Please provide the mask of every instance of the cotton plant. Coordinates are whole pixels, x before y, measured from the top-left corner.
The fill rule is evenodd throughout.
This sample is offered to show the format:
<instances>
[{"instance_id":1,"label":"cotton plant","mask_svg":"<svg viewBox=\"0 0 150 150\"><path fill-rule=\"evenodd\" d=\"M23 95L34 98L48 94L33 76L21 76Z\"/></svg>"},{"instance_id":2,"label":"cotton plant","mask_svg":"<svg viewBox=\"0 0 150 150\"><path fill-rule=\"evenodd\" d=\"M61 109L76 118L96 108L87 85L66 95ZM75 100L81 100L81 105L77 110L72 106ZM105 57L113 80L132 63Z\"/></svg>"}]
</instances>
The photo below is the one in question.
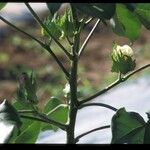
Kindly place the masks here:
<instances>
[{"instance_id":1,"label":"cotton plant","mask_svg":"<svg viewBox=\"0 0 150 150\"><path fill-rule=\"evenodd\" d=\"M108 104L90 102L95 98L107 92L116 86L124 82L132 76L146 68L150 67L150 64L146 64L139 68L136 68L136 60L134 54L135 49L127 44L121 46L118 42L108 44L112 45L111 53L110 54L112 62L112 68L109 69L114 73L118 74L118 78L112 83L103 89L101 90L97 89L97 92L90 96L81 98L78 94L80 90L78 87L78 82L79 76L78 72L79 60L82 59L83 55L86 51L86 47L99 24L110 25L114 33L118 35L129 39L129 42L134 43L139 38L141 26L144 26L148 31L150 28L150 4L140 3L84 3L84 5L80 3L69 3L67 8L60 14L58 13L63 3L48 3L46 4L50 14L42 21L37 14L32 8L29 3L25 3L25 5L33 16L40 26L41 35L43 40L41 40L23 30L10 22L4 17L0 15L0 20L7 24L11 27L35 41L46 51L47 51L58 65L60 70L62 71L65 78L65 82L64 89L61 90L64 95L64 99L60 99L57 95L51 95L51 97L44 106L43 109L39 109L38 105L39 101L37 94L38 90L36 78L33 72L28 73L24 72L20 74L18 81L17 97L13 103L4 100L0 105L0 143L36 143L39 134L47 130L57 131L59 129L63 130L66 134L66 144L75 144L79 142L81 138L95 131L110 128L112 135L111 144L121 143L122 144L150 144L150 115L147 111L148 120L146 122L141 115L136 112L130 112L126 110L129 108L115 108ZM89 106L97 106L109 109L115 112L111 120L109 125L101 126L76 136L75 135L76 120L78 111ZM51 42L55 43L60 49L69 61L69 68L65 67L62 61L60 60L55 52L55 49L51 46ZM81 34L88 25L95 20L95 23L87 36L82 43L81 38ZM6 3L0 3L0 10L7 6ZM67 49L63 41L64 39L68 44Z\"/></svg>"}]
</instances>

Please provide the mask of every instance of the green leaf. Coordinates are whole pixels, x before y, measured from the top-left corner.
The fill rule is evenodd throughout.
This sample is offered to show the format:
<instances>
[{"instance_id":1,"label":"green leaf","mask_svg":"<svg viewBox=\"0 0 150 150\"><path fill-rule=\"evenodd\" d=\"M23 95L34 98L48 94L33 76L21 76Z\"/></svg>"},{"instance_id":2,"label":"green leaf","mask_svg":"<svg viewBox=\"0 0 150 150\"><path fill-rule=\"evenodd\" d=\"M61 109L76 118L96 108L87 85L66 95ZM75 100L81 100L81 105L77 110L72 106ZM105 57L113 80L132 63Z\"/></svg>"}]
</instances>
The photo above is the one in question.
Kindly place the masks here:
<instances>
[{"instance_id":1,"label":"green leaf","mask_svg":"<svg viewBox=\"0 0 150 150\"><path fill-rule=\"evenodd\" d=\"M34 74L33 73L32 71L30 75L26 74L27 76L26 77L25 84L25 88L27 92L27 98L31 103L36 104L38 103L38 100L36 95L37 85L36 79Z\"/></svg>"},{"instance_id":2,"label":"green leaf","mask_svg":"<svg viewBox=\"0 0 150 150\"><path fill-rule=\"evenodd\" d=\"M20 128L20 134L14 134L11 138L9 142L10 143L15 143L15 141L18 137L18 135L19 137L21 133L25 131L23 130L26 130L33 122L33 120L32 120L21 118L22 124L22 126Z\"/></svg>"},{"instance_id":3,"label":"green leaf","mask_svg":"<svg viewBox=\"0 0 150 150\"><path fill-rule=\"evenodd\" d=\"M139 144L144 142L144 133L145 129L144 128L145 122L143 118L137 113L133 112L128 112L124 109L126 108L120 108L112 118L111 128L112 132L112 139L111 143L122 143Z\"/></svg>"},{"instance_id":4,"label":"green leaf","mask_svg":"<svg viewBox=\"0 0 150 150\"><path fill-rule=\"evenodd\" d=\"M61 104L61 102L58 98L54 97L51 97L50 99L46 104L44 108L43 112L47 114L48 113L60 104Z\"/></svg>"},{"instance_id":5,"label":"green leaf","mask_svg":"<svg viewBox=\"0 0 150 150\"><path fill-rule=\"evenodd\" d=\"M140 3L136 5L136 7L135 12L139 19L145 27L146 28L149 30L150 30L150 3Z\"/></svg>"},{"instance_id":6,"label":"green leaf","mask_svg":"<svg viewBox=\"0 0 150 150\"><path fill-rule=\"evenodd\" d=\"M62 34L60 38L60 39L64 37L72 37L74 35L75 27L74 29L74 24L71 17L71 10L70 9L66 9L64 15L58 19L57 25L62 32Z\"/></svg>"},{"instance_id":7,"label":"green leaf","mask_svg":"<svg viewBox=\"0 0 150 150\"><path fill-rule=\"evenodd\" d=\"M23 103L28 104L26 103L31 104L31 103L33 104L37 104L38 102L37 95L36 97L37 85L36 80L34 74L33 75L33 71L30 75L24 72L24 73L21 74L19 78L19 86L17 90L17 100L22 102Z\"/></svg>"},{"instance_id":8,"label":"green leaf","mask_svg":"<svg viewBox=\"0 0 150 150\"><path fill-rule=\"evenodd\" d=\"M0 143L4 143L9 142L9 141L13 135L15 130L17 130L17 132L18 132L21 125L22 124L19 116L15 108L6 100L4 100L0 105L0 128L1 126L0 130L1 128L0 137Z\"/></svg>"},{"instance_id":9,"label":"green leaf","mask_svg":"<svg viewBox=\"0 0 150 150\"><path fill-rule=\"evenodd\" d=\"M15 101L13 104L14 107L18 110L31 110L34 108L32 106L21 102L22 101ZM24 132L24 130L26 130L34 121L33 120L21 118L22 124L22 126L20 128L20 133ZM13 135L10 141L10 143L15 143L15 141L19 135L15 134L16 135Z\"/></svg>"},{"instance_id":10,"label":"green leaf","mask_svg":"<svg viewBox=\"0 0 150 150\"><path fill-rule=\"evenodd\" d=\"M55 126L50 124L44 123L42 123L41 128L42 133L43 131L50 130L57 131L58 129L59 128Z\"/></svg>"},{"instance_id":11,"label":"green leaf","mask_svg":"<svg viewBox=\"0 0 150 150\"><path fill-rule=\"evenodd\" d=\"M31 143L35 143L37 139L40 132L41 124L40 122L36 121L33 122L24 129L19 136L17 136L15 140L12 142L17 143L24 143L28 144Z\"/></svg>"},{"instance_id":12,"label":"green leaf","mask_svg":"<svg viewBox=\"0 0 150 150\"><path fill-rule=\"evenodd\" d=\"M119 34L117 35L126 37L132 41L132 42L136 40L139 36L140 32L141 24L139 20L135 14L127 9L125 5L121 4L117 4L116 7L116 13L113 19L113 29L114 33Z\"/></svg>"},{"instance_id":13,"label":"green leaf","mask_svg":"<svg viewBox=\"0 0 150 150\"><path fill-rule=\"evenodd\" d=\"M51 97L50 99L46 104L43 111L46 115L47 114L55 108L60 104L61 104L61 102L58 98L54 97ZM52 130L56 131L58 128L56 126L47 124L46 123L42 123L41 131L42 130L43 131L48 130Z\"/></svg>"},{"instance_id":14,"label":"green leaf","mask_svg":"<svg viewBox=\"0 0 150 150\"><path fill-rule=\"evenodd\" d=\"M22 101L15 101L13 104L14 108L16 108L18 110L32 110L34 108L32 106L27 103L23 103Z\"/></svg>"},{"instance_id":15,"label":"green leaf","mask_svg":"<svg viewBox=\"0 0 150 150\"><path fill-rule=\"evenodd\" d=\"M48 29L51 34L57 39L60 40L64 39L64 37L72 37L74 34L75 29L74 28L74 24L72 20L71 13L70 9L66 9L63 15L61 16L60 16L56 14L52 17L50 17L46 19L45 18L44 24ZM41 28L41 34L51 39L51 35L50 37L49 35L44 28Z\"/></svg>"},{"instance_id":16,"label":"green leaf","mask_svg":"<svg viewBox=\"0 0 150 150\"><path fill-rule=\"evenodd\" d=\"M110 19L114 14L115 12L116 4L114 3L84 3L83 5L80 3L73 3L72 5L80 11L84 13L93 17L102 19L102 20L106 19Z\"/></svg>"},{"instance_id":17,"label":"green leaf","mask_svg":"<svg viewBox=\"0 0 150 150\"><path fill-rule=\"evenodd\" d=\"M61 104L59 105L52 110L47 113L48 118L64 124L67 123L68 119L68 115L69 109L68 105L64 104ZM52 126L48 125L44 125L42 130L54 130L55 131L59 128L57 126L53 126L52 124Z\"/></svg>"},{"instance_id":18,"label":"green leaf","mask_svg":"<svg viewBox=\"0 0 150 150\"><path fill-rule=\"evenodd\" d=\"M144 144L150 144L150 122L148 121L145 127L145 131L144 140Z\"/></svg>"},{"instance_id":19,"label":"green leaf","mask_svg":"<svg viewBox=\"0 0 150 150\"><path fill-rule=\"evenodd\" d=\"M62 4L63 3L46 3L49 10L52 15L53 15L57 12L55 11L58 11Z\"/></svg>"},{"instance_id":20,"label":"green leaf","mask_svg":"<svg viewBox=\"0 0 150 150\"><path fill-rule=\"evenodd\" d=\"M55 97L51 97L51 98L47 103L45 106L44 110L43 111L44 113L48 115L49 113L50 112L54 110L61 104L62 104L60 100L59 99ZM52 130L57 131L58 127L54 126L55 125L51 125L44 123L42 123L41 131L42 130L43 131L48 130Z\"/></svg>"},{"instance_id":21,"label":"green leaf","mask_svg":"<svg viewBox=\"0 0 150 150\"><path fill-rule=\"evenodd\" d=\"M118 43L114 43L113 46L113 50L111 54L112 62L113 62L111 71L114 72L118 73L120 72L121 74L125 74L131 71L133 71L136 65L133 51L131 47L127 45L122 46L118 45L116 44Z\"/></svg>"},{"instance_id":22,"label":"green leaf","mask_svg":"<svg viewBox=\"0 0 150 150\"><path fill-rule=\"evenodd\" d=\"M0 10L4 8L5 7L7 3L0 3Z\"/></svg>"},{"instance_id":23,"label":"green leaf","mask_svg":"<svg viewBox=\"0 0 150 150\"><path fill-rule=\"evenodd\" d=\"M127 8L132 12L134 11L136 6L135 5L137 4L133 3L124 3L124 6L125 4Z\"/></svg>"},{"instance_id":24,"label":"green leaf","mask_svg":"<svg viewBox=\"0 0 150 150\"><path fill-rule=\"evenodd\" d=\"M134 60L129 56L119 56L118 54L118 59L116 62L115 57L114 58L112 54L112 58L113 62L111 71L114 72L119 73L119 72L123 74L125 74L129 72L134 70L135 66L136 66L135 59Z\"/></svg>"},{"instance_id":25,"label":"green leaf","mask_svg":"<svg viewBox=\"0 0 150 150\"><path fill-rule=\"evenodd\" d=\"M112 132L112 143L129 144L150 144L150 114L148 113L147 112L148 117L148 121L146 123L144 120L138 113L132 112L125 112L127 111L123 108L120 108L112 118L112 122L111 126Z\"/></svg>"},{"instance_id":26,"label":"green leaf","mask_svg":"<svg viewBox=\"0 0 150 150\"><path fill-rule=\"evenodd\" d=\"M47 18L44 22L44 24L48 29L51 34L52 35L57 39L59 40L60 36L61 38L62 32L58 26L59 25L57 25L59 20L61 20L57 17L58 18L53 17L55 18L50 19L52 18ZM45 28L41 28L41 34L45 36L46 37L50 38L51 40L51 35L50 37L46 30L43 29Z\"/></svg>"},{"instance_id":27,"label":"green leaf","mask_svg":"<svg viewBox=\"0 0 150 150\"><path fill-rule=\"evenodd\" d=\"M17 109L18 110L31 110L34 108L30 105L19 102L21 101L16 101L13 103L13 107ZM21 118L22 124L21 128L20 129L21 132L27 128L32 122L33 124L33 120L25 119Z\"/></svg>"},{"instance_id":28,"label":"green leaf","mask_svg":"<svg viewBox=\"0 0 150 150\"><path fill-rule=\"evenodd\" d=\"M47 114L49 119L51 119L61 123L67 123L68 119L68 115L69 109L68 105L64 104L61 104L55 108Z\"/></svg>"},{"instance_id":29,"label":"green leaf","mask_svg":"<svg viewBox=\"0 0 150 150\"><path fill-rule=\"evenodd\" d=\"M125 36L125 26L121 23L116 14L115 14L113 18L110 20L110 24L112 27L113 32L120 36Z\"/></svg>"}]
</instances>

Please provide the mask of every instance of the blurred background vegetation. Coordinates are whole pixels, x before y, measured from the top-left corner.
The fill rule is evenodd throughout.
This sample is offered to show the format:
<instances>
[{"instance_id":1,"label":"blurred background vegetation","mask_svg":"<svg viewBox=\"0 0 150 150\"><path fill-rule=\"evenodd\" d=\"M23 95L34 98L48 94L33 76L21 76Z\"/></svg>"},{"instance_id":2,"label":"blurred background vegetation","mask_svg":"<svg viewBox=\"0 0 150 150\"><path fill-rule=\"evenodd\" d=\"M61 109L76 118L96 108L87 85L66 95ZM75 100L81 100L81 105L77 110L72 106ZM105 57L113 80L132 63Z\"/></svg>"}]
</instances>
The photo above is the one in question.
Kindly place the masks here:
<instances>
[{"instance_id":1,"label":"blurred background vegetation","mask_svg":"<svg viewBox=\"0 0 150 150\"><path fill-rule=\"evenodd\" d=\"M42 106L46 100L50 99L51 95L57 97L65 102L63 90L65 86L66 82L65 78L57 65L51 56L34 41L32 40L8 26L3 26L5 27L0 27L0 44L1 42L0 51L0 102L4 99L13 100L16 98L16 89L18 85L17 80L19 75L23 72L29 72L33 70L37 76L38 86L38 90L37 94L40 102L39 105ZM111 73L111 62L110 55L112 48L112 44L114 40L120 45L129 44L129 41L125 38L117 36L112 32L111 27L100 24L94 33L84 53L81 58L79 66L79 73L78 75L79 79L78 83L79 85L78 89L80 96L84 97L88 96L112 82L118 77L115 73ZM132 47L135 53L137 65L137 68L147 63L150 63L150 32L143 27L141 31L140 38L134 43ZM42 40L44 40L41 34L41 29L35 21L32 20L28 22L16 22L15 24L27 32L37 37ZM52 48L59 58L65 65L69 69L69 63L64 54L53 42L52 44ZM82 43L92 28L94 21L88 25L82 33L81 42ZM39 16L43 19L49 14L46 10ZM68 47L66 41L61 41L67 49ZM149 75L150 71L146 70L143 72ZM135 78L140 75L143 73L139 73L139 74L131 78Z\"/></svg>"}]
</instances>

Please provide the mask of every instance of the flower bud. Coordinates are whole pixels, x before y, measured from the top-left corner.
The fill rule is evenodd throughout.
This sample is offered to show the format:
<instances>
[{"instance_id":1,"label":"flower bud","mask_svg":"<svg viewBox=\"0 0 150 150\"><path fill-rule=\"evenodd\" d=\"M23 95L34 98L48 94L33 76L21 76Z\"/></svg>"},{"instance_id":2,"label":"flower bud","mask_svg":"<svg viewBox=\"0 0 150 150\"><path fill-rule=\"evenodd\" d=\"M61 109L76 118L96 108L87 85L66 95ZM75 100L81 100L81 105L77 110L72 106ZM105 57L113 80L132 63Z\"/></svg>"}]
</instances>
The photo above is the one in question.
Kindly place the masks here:
<instances>
[{"instance_id":1,"label":"flower bud","mask_svg":"<svg viewBox=\"0 0 150 150\"><path fill-rule=\"evenodd\" d=\"M53 18L48 18L44 21L44 25L49 29L49 31L56 39L61 40L65 38L66 37L73 37L74 33L74 24L71 18L71 11L67 9L63 15L62 16L54 15ZM41 34L46 37L49 37L50 38L49 34L42 28L41 29Z\"/></svg>"},{"instance_id":2,"label":"flower bud","mask_svg":"<svg viewBox=\"0 0 150 150\"><path fill-rule=\"evenodd\" d=\"M131 49L132 48L127 45L121 46L117 45L116 50L118 53L122 53L123 55L130 56L132 57L133 55L133 50Z\"/></svg>"},{"instance_id":3,"label":"flower bud","mask_svg":"<svg viewBox=\"0 0 150 150\"><path fill-rule=\"evenodd\" d=\"M53 20L49 19L46 19L44 22L44 24L48 29L52 36L53 36L57 39L59 39L61 35L61 31L58 27L56 23L56 20L52 19ZM41 29L41 33L43 36L51 38L51 37L47 32L47 31L43 29L43 26Z\"/></svg>"},{"instance_id":4,"label":"flower bud","mask_svg":"<svg viewBox=\"0 0 150 150\"><path fill-rule=\"evenodd\" d=\"M37 104L38 102L37 95L36 97L37 85L36 80L33 74L33 72L32 71L31 75L26 74L28 73L22 73L19 77L19 86L17 90L17 97L18 97L17 99L25 103L29 103L29 102L33 104Z\"/></svg>"},{"instance_id":5,"label":"flower bud","mask_svg":"<svg viewBox=\"0 0 150 150\"><path fill-rule=\"evenodd\" d=\"M65 89L64 87L63 91L65 95L63 96L67 97L70 92L70 85L67 83L66 82Z\"/></svg>"},{"instance_id":6,"label":"flower bud","mask_svg":"<svg viewBox=\"0 0 150 150\"><path fill-rule=\"evenodd\" d=\"M112 70L110 71L125 74L129 72L130 71L134 70L135 66L136 66L135 62L134 55L132 48L129 46L128 45L120 46L116 44L113 47L113 51L111 55L113 63L112 68Z\"/></svg>"}]
</instances>

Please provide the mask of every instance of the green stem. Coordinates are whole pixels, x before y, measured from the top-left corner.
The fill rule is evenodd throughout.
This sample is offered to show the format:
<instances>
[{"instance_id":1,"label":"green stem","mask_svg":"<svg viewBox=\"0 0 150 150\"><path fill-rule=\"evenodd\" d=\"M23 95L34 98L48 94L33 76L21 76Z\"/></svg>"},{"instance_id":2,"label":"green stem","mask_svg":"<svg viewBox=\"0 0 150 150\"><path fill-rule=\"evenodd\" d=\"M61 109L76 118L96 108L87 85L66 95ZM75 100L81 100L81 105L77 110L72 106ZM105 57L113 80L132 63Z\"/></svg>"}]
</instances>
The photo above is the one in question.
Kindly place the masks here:
<instances>
[{"instance_id":1,"label":"green stem","mask_svg":"<svg viewBox=\"0 0 150 150\"><path fill-rule=\"evenodd\" d=\"M23 118L32 120L37 121L48 123L47 121L40 118L35 117L31 116L23 115L20 114L20 117Z\"/></svg>"},{"instance_id":2,"label":"green stem","mask_svg":"<svg viewBox=\"0 0 150 150\"><path fill-rule=\"evenodd\" d=\"M123 81L119 80L116 80L116 81L112 83L112 84L100 91L89 97L85 99L80 101L79 103L80 105L89 101L95 98L100 95L104 94L105 93L109 90L116 86L117 85Z\"/></svg>"},{"instance_id":3,"label":"green stem","mask_svg":"<svg viewBox=\"0 0 150 150\"><path fill-rule=\"evenodd\" d=\"M96 18L93 17L89 19L85 22L85 25L87 25Z\"/></svg>"},{"instance_id":4,"label":"green stem","mask_svg":"<svg viewBox=\"0 0 150 150\"><path fill-rule=\"evenodd\" d=\"M71 97L71 101L75 107L78 107L77 92L77 78L78 74L77 76L78 68L78 54L77 54L79 49L80 39L80 32L77 32L78 33L74 36L72 49L73 59L71 63L71 71L70 76L70 80L69 84L70 82ZM71 4L71 6L73 21L75 23L75 27L77 31L78 31L79 28L77 14L76 10Z\"/></svg>"},{"instance_id":5,"label":"green stem","mask_svg":"<svg viewBox=\"0 0 150 150\"><path fill-rule=\"evenodd\" d=\"M72 59L72 58L71 54L65 49L61 43L59 43L59 41L53 36L49 30L43 23L38 16L31 7L28 3L25 3L25 4L33 16L41 26L43 29L44 27L44 29L51 37L55 42L63 51L66 55L66 57L67 55L70 60Z\"/></svg>"},{"instance_id":6,"label":"green stem","mask_svg":"<svg viewBox=\"0 0 150 150\"><path fill-rule=\"evenodd\" d=\"M79 140L81 138L86 135L99 130L110 128L110 125L106 125L106 126L99 127L91 130L80 135L75 138L75 139L76 144Z\"/></svg>"},{"instance_id":7,"label":"green stem","mask_svg":"<svg viewBox=\"0 0 150 150\"><path fill-rule=\"evenodd\" d=\"M42 115L39 117L34 117L36 116L32 117L34 116L29 116L20 114L20 117L23 118L29 119L32 120L39 121L47 123L52 124L56 126L57 126L63 130L66 130L67 129L67 125L65 125L50 119L45 116L44 118L44 115Z\"/></svg>"},{"instance_id":8,"label":"green stem","mask_svg":"<svg viewBox=\"0 0 150 150\"><path fill-rule=\"evenodd\" d=\"M70 46L73 46L73 42L70 40L68 36L66 38Z\"/></svg>"},{"instance_id":9,"label":"green stem","mask_svg":"<svg viewBox=\"0 0 150 150\"><path fill-rule=\"evenodd\" d=\"M79 24L78 19L78 18L76 10L76 8L74 8L74 6L70 3L71 10L72 16L72 18L76 31L78 27L78 22Z\"/></svg>"},{"instance_id":10,"label":"green stem","mask_svg":"<svg viewBox=\"0 0 150 150\"><path fill-rule=\"evenodd\" d=\"M70 144L75 144L75 135L74 137L75 125L76 117L78 109L78 105L77 92L77 75L78 61L78 57L77 53L79 48L80 34L80 32L76 32L78 33L74 36L72 50L73 58L71 64L71 70L69 83L70 85L70 103L69 120L70 118L68 127L66 131L67 131L67 143ZM71 6L73 21L75 23L75 27L77 31L78 29L78 19L76 14L76 10Z\"/></svg>"},{"instance_id":11,"label":"green stem","mask_svg":"<svg viewBox=\"0 0 150 150\"><path fill-rule=\"evenodd\" d=\"M117 109L109 105L101 103L89 103L87 104L83 104L78 107L80 109L85 108L83 107L94 106L99 106L104 107L110 109L114 111L117 111Z\"/></svg>"},{"instance_id":12,"label":"green stem","mask_svg":"<svg viewBox=\"0 0 150 150\"><path fill-rule=\"evenodd\" d=\"M96 28L100 22L101 20L99 18L93 27L91 31L85 40L80 49L78 54L79 56L80 57L84 50L89 41L93 34Z\"/></svg>"},{"instance_id":13,"label":"green stem","mask_svg":"<svg viewBox=\"0 0 150 150\"><path fill-rule=\"evenodd\" d=\"M121 80L122 76L121 72L119 72L118 77L119 80Z\"/></svg>"},{"instance_id":14,"label":"green stem","mask_svg":"<svg viewBox=\"0 0 150 150\"><path fill-rule=\"evenodd\" d=\"M85 99L80 101L79 104L80 105L89 101L90 101L100 95L104 94L105 93L109 90L121 83L125 81L130 77L136 73L141 71L146 68L150 67L150 64L146 64L148 65L145 65L138 69L134 71L123 77L118 79L107 87L100 91L89 97Z\"/></svg>"},{"instance_id":15,"label":"green stem","mask_svg":"<svg viewBox=\"0 0 150 150\"><path fill-rule=\"evenodd\" d=\"M34 110L21 110L17 112L20 114L20 117L28 118L31 119L44 122L47 123L52 124L57 126L63 130L66 130L67 129L67 125L63 124L48 118L46 114L42 113L41 113L34 107L35 106L31 104ZM30 116L22 115L22 113L34 113L34 116Z\"/></svg>"},{"instance_id":16,"label":"green stem","mask_svg":"<svg viewBox=\"0 0 150 150\"><path fill-rule=\"evenodd\" d=\"M74 133L75 129L75 124L77 112L77 108L72 105L74 104L71 104L70 107L70 113L69 114L70 122L66 131L67 133L67 144L75 144L75 137Z\"/></svg>"},{"instance_id":17,"label":"green stem","mask_svg":"<svg viewBox=\"0 0 150 150\"><path fill-rule=\"evenodd\" d=\"M18 31L26 35L37 42L38 43L43 47L44 47L44 43L43 43L31 35L22 30L11 23L5 19L1 16L0 15L0 19L7 24Z\"/></svg>"},{"instance_id":18,"label":"green stem","mask_svg":"<svg viewBox=\"0 0 150 150\"><path fill-rule=\"evenodd\" d=\"M49 46L45 46L45 48L53 57L59 66L65 74L68 79L70 75L66 69L63 65L59 60L55 54L51 49Z\"/></svg>"},{"instance_id":19,"label":"green stem","mask_svg":"<svg viewBox=\"0 0 150 150\"><path fill-rule=\"evenodd\" d=\"M149 66L150 68L150 64L146 64L148 65L145 65L138 69L123 77L124 80L126 80L130 77L136 73L137 73L143 70L144 69L148 68Z\"/></svg>"},{"instance_id":20,"label":"green stem","mask_svg":"<svg viewBox=\"0 0 150 150\"><path fill-rule=\"evenodd\" d=\"M69 125L67 132L67 143L71 144L75 143L74 138L74 133L75 125L77 110L78 105L77 94L77 66L78 62L76 57L74 57L74 59L72 63L71 69L70 82L69 81L70 85L70 99L71 97L70 105L70 109L69 116L70 120Z\"/></svg>"}]
</instances>

